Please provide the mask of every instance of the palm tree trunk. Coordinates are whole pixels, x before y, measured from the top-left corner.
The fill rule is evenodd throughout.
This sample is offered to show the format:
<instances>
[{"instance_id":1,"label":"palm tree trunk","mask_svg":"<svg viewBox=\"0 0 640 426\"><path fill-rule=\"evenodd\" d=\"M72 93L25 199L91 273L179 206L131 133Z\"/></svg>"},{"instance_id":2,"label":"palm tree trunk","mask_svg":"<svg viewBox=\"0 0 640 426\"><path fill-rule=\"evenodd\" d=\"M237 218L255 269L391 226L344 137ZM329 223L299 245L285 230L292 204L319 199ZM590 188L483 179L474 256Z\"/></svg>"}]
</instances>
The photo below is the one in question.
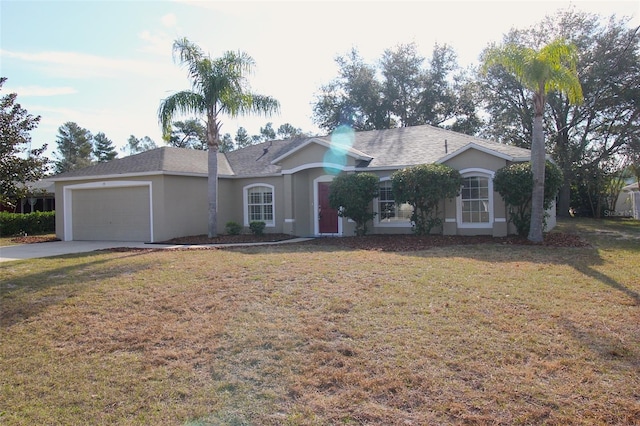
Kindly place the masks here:
<instances>
[{"instance_id":1,"label":"palm tree trunk","mask_svg":"<svg viewBox=\"0 0 640 426\"><path fill-rule=\"evenodd\" d=\"M208 237L213 238L217 236L217 218L218 172L218 163L217 159L219 148L219 130L215 112L215 106L211 106L207 113L207 132L208 154Z\"/></svg>"},{"instance_id":2,"label":"palm tree trunk","mask_svg":"<svg viewBox=\"0 0 640 426\"><path fill-rule=\"evenodd\" d=\"M217 205L218 183L218 169L217 158L218 150L215 148L210 146L208 152L208 237L213 238L217 236Z\"/></svg>"},{"instance_id":3,"label":"palm tree trunk","mask_svg":"<svg viewBox=\"0 0 640 426\"><path fill-rule=\"evenodd\" d=\"M533 187L531 205L531 220L528 240L540 244L543 240L544 199L545 160L545 149L543 123L543 115L536 112L534 119L531 152L531 158L533 178Z\"/></svg>"}]
</instances>

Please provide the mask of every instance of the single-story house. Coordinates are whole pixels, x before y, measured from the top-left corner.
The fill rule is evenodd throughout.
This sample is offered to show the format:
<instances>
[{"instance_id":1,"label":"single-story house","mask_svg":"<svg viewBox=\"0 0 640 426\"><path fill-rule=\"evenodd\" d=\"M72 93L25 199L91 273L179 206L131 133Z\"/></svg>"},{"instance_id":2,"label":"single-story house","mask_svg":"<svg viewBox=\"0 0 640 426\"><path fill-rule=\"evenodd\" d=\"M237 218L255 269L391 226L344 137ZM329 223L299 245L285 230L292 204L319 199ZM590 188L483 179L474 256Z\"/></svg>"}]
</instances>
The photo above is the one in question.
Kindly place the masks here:
<instances>
[{"instance_id":1,"label":"single-story house","mask_svg":"<svg viewBox=\"0 0 640 426\"><path fill-rule=\"evenodd\" d=\"M5 211L15 213L21 213L46 212L55 210L55 199L54 194L55 190L55 186L53 182L45 179L33 182L29 182L25 184L19 184L23 187L26 186L28 190L28 196L24 198L19 199L14 207L5 206L0 204L0 211Z\"/></svg>"},{"instance_id":2,"label":"single-story house","mask_svg":"<svg viewBox=\"0 0 640 426\"><path fill-rule=\"evenodd\" d=\"M218 233L224 233L226 222L234 221L247 227L251 221L265 221L267 232L306 236L333 236L354 235L354 223L338 216L328 203L329 184L338 173L371 172L380 178L380 191L372 206L376 216L369 228L371 233L411 233L410 206L394 203L390 179L393 172L404 167L427 163L442 163L457 169L465 182L458 198L442 201L443 226L436 231L449 235L483 235L504 236L515 231L508 223L507 208L501 196L493 190L492 178L496 170L511 163L530 161L530 151L430 126L429 125L384 130L357 132L339 129L331 135L270 141L234 151L218 154L219 181L218 200ZM57 212L56 233L61 240L127 240L157 242L177 237L207 234L207 152L194 150L164 147L54 176ZM555 225L555 213L551 212L548 227Z\"/></svg>"},{"instance_id":3,"label":"single-story house","mask_svg":"<svg viewBox=\"0 0 640 426\"><path fill-rule=\"evenodd\" d=\"M635 182L623 187L618 197L614 211L605 211L605 216L612 217L631 217L636 219L640 219L640 187L638 182Z\"/></svg>"}]
</instances>

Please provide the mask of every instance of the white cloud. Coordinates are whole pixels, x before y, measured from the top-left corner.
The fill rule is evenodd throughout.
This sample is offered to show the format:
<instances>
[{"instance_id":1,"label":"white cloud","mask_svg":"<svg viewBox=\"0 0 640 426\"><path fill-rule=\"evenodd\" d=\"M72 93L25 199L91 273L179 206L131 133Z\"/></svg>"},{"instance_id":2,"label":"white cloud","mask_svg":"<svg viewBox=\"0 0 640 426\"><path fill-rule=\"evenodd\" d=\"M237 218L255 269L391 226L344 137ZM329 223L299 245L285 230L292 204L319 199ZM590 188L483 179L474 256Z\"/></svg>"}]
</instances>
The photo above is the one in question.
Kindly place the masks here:
<instances>
[{"instance_id":1,"label":"white cloud","mask_svg":"<svg viewBox=\"0 0 640 426\"><path fill-rule=\"evenodd\" d=\"M43 97L74 94L79 92L75 88L66 86L60 87L52 87L30 86L20 86L9 89L11 92L15 92L21 97Z\"/></svg>"},{"instance_id":2,"label":"white cloud","mask_svg":"<svg viewBox=\"0 0 640 426\"><path fill-rule=\"evenodd\" d=\"M167 34L163 33L153 33L147 30L145 30L138 34L140 39L147 43L141 50L142 51L156 54L161 55L165 57L170 57L172 46L173 40Z\"/></svg>"},{"instance_id":3,"label":"white cloud","mask_svg":"<svg viewBox=\"0 0 640 426\"><path fill-rule=\"evenodd\" d=\"M176 26L177 22L177 18L175 14L171 13L170 13L161 17L161 22L164 26L168 28L172 28Z\"/></svg>"},{"instance_id":4,"label":"white cloud","mask_svg":"<svg viewBox=\"0 0 640 426\"><path fill-rule=\"evenodd\" d=\"M135 60L112 58L75 52L55 51L43 51L34 53L0 50L0 56L32 63L45 66L42 71L50 75L77 78L106 77L115 77L119 75L133 73L143 75L149 75L157 71L157 64L149 62Z\"/></svg>"}]
</instances>

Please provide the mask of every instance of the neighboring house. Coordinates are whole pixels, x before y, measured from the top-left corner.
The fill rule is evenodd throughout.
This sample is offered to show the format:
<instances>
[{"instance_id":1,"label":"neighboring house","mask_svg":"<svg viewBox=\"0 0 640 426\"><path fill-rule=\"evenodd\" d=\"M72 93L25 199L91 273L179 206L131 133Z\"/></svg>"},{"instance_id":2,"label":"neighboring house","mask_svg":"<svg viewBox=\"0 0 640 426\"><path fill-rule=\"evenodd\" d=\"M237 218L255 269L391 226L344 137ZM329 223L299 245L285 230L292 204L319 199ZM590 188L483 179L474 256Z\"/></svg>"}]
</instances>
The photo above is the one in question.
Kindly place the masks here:
<instances>
[{"instance_id":1,"label":"neighboring house","mask_svg":"<svg viewBox=\"0 0 640 426\"><path fill-rule=\"evenodd\" d=\"M615 211L606 211L604 216L628 217L632 217L636 219L640 219L640 188L637 181L624 187L623 187L617 199Z\"/></svg>"},{"instance_id":2,"label":"neighboring house","mask_svg":"<svg viewBox=\"0 0 640 426\"><path fill-rule=\"evenodd\" d=\"M15 213L32 213L37 211L42 212L51 211L55 211L55 199L54 194L55 190L55 186L53 182L45 179L34 182L30 182L26 184L29 190L29 197L18 199L15 207L11 207L0 205L0 211L5 211Z\"/></svg>"},{"instance_id":3,"label":"neighboring house","mask_svg":"<svg viewBox=\"0 0 640 426\"><path fill-rule=\"evenodd\" d=\"M377 214L370 227L371 233L411 233L410 206L394 203L389 176L398 169L424 163L443 163L460 171L465 184L459 198L442 202L443 227L437 231L450 235L484 235L504 236L515 231L507 222L507 209L500 195L494 192L492 179L496 170L510 163L529 161L531 151L425 125L376 131L335 133L331 136L299 138L267 142L219 155L218 232L224 234L227 221L235 221L247 227L251 221L265 221L267 232L307 236L338 236L354 234L354 224L329 207L328 198L329 185L337 173L370 172L380 177L379 197L374 199L372 208ZM182 236L207 234L207 152L164 147L51 177L56 185L56 233L61 240L130 240L156 242ZM555 212L547 223L555 224Z\"/></svg>"}]
</instances>

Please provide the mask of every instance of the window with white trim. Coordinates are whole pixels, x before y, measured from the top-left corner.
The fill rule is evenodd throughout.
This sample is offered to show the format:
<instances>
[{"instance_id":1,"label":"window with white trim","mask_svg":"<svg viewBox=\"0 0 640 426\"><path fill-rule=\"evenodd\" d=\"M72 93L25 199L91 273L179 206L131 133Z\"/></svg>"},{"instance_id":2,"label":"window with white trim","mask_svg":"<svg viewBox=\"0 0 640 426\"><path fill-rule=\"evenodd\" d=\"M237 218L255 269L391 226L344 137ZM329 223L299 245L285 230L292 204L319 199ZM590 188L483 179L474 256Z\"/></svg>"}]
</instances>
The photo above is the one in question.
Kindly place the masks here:
<instances>
[{"instance_id":1,"label":"window with white trim","mask_svg":"<svg viewBox=\"0 0 640 426\"><path fill-rule=\"evenodd\" d=\"M262 221L268 226L274 226L274 190L272 185L254 185L253 186L245 187L245 225L249 225L252 221Z\"/></svg>"},{"instance_id":2,"label":"window with white trim","mask_svg":"<svg viewBox=\"0 0 640 426\"><path fill-rule=\"evenodd\" d=\"M461 190L462 214L462 223L490 223L490 208L489 185L489 178L480 176L463 177L463 185Z\"/></svg>"},{"instance_id":3,"label":"window with white trim","mask_svg":"<svg viewBox=\"0 0 640 426\"><path fill-rule=\"evenodd\" d=\"M392 223L405 224L409 224L413 210L410 204L404 203L399 205L395 202L392 190L392 184L390 180L385 180L380 182L377 203L377 217L380 224Z\"/></svg>"}]
</instances>

